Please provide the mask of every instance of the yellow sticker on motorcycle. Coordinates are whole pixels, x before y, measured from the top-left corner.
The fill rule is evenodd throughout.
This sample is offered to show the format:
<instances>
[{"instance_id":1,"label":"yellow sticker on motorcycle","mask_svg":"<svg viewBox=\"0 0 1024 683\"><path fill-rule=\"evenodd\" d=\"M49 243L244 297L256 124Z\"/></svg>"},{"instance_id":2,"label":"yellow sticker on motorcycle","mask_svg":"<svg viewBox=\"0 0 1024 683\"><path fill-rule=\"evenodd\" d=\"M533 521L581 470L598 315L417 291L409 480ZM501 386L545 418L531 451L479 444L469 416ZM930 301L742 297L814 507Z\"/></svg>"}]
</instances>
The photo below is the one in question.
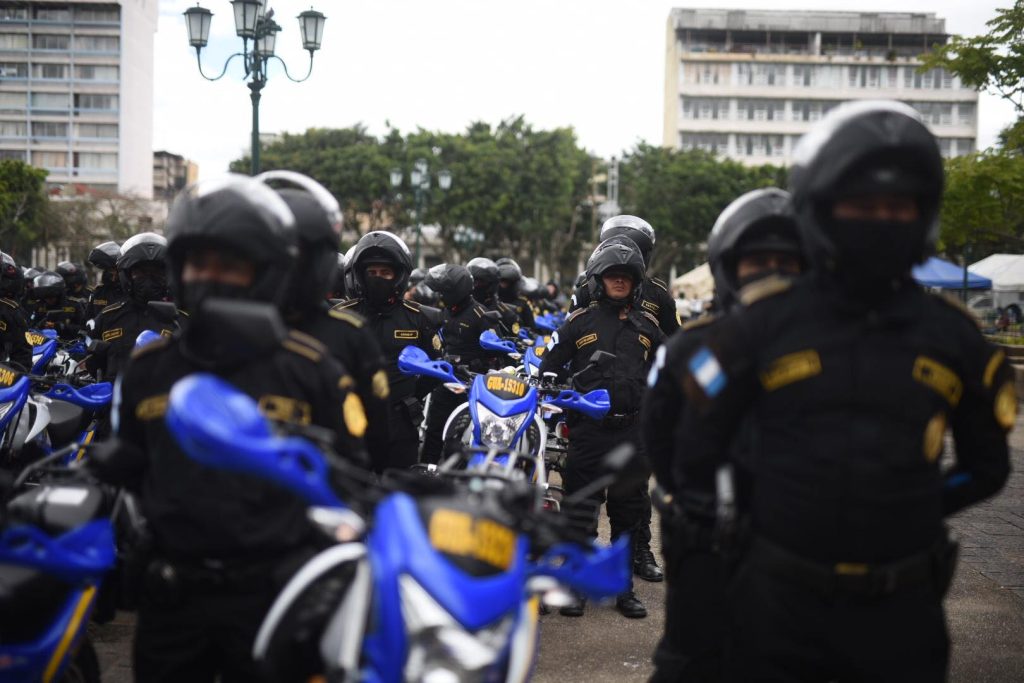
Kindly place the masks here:
<instances>
[{"instance_id":1,"label":"yellow sticker on motorcycle","mask_svg":"<svg viewBox=\"0 0 1024 683\"><path fill-rule=\"evenodd\" d=\"M487 376L486 387L489 391L502 391L521 397L525 395L527 390L527 384L508 376L497 374Z\"/></svg>"},{"instance_id":2,"label":"yellow sticker on motorcycle","mask_svg":"<svg viewBox=\"0 0 1024 683\"><path fill-rule=\"evenodd\" d=\"M39 346L46 342L47 338L40 334L32 332L26 332L25 335L26 339L30 345L35 346Z\"/></svg>"},{"instance_id":3,"label":"yellow sticker on motorcycle","mask_svg":"<svg viewBox=\"0 0 1024 683\"><path fill-rule=\"evenodd\" d=\"M510 528L487 519L477 519L468 513L446 509L439 509L432 514L428 527L429 540L436 550L453 555L473 558L505 571L511 566L515 553L516 535Z\"/></svg>"}]
</instances>

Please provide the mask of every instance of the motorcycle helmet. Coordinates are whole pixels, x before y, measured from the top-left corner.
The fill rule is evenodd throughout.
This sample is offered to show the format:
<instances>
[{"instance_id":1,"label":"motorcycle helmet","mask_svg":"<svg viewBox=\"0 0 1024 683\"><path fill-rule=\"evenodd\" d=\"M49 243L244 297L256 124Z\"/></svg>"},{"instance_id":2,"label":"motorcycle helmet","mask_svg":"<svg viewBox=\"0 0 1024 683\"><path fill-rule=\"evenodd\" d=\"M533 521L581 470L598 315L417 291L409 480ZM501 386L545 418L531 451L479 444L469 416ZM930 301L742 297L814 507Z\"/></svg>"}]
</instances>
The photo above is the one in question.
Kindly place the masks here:
<instances>
[{"instance_id":1,"label":"motorcycle helmet","mask_svg":"<svg viewBox=\"0 0 1024 683\"><path fill-rule=\"evenodd\" d=\"M645 264L645 268L649 267L656 238L654 229L647 221L636 216L623 214L610 218L603 223L598 240L603 242L612 237L622 235L630 238L638 247Z\"/></svg>"},{"instance_id":2,"label":"motorcycle helmet","mask_svg":"<svg viewBox=\"0 0 1024 683\"><path fill-rule=\"evenodd\" d=\"M167 223L167 244L170 282L175 301L185 303L181 276L187 254L194 249L215 248L239 255L252 263L255 271L253 280L246 293L246 299L270 303L282 308L289 290L290 272L298 253L295 231L295 217L282 198L263 183L247 176L228 174L221 177L197 182L183 189L174 200Z\"/></svg>"},{"instance_id":3,"label":"motorcycle helmet","mask_svg":"<svg viewBox=\"0 0 1024 683\"><path fill-rule=\"evenodd\" d=\"M0 251L0 296L11 298L17 298L23 293L25 280L22 270L17 265L13 257L6 253Z\"/></svg>"},{"instance_id":4,"label":"motorcycle helmet","mask_svg":"<svg viewBox=\"0 0 1024 683\"><path fill-rule=\"evenodd\" d=\"M168 295L166 273L142 282L137 282L132 276L132 270L142 264L153 264L166 270L167 242L164 236L149 232L143 232L132 237L125 241L121 253L116 262L121 289L129 297L140 303L165 299Z\"/></svg>"},{"instance_id":5,"label":"motorcycle helmet","mask_svg":"<svg viewBox=\"0 0 1024 683\"><path fill-rule=\"evenodd\" d=\"M51 271L45 271L33 278L32 295L36 300L43 301L54 299L59 302L64 300L66 289L66 284L64 280L58 273Z\"/></svg>"},{"instance_id":6,"label":"motorcycle helmet","mask_svg":"<svg viewBox=\"0 0 1024 683\"><path fill-rule=\"evenodd\" d=\"M612 301L606 291L602 277L611 270L623 270L629 273L633 281L633 286L630 296L625 300L618 303L625 305L632 304L640 299L643 285L643 278L646 270L641 252L637 246L618 239L600 243L588 260L586 272L587 276L587 288L593 301Z\"/></svg>"},{"instance_id":7,"label":"motorcycle helmet","mask_svg":"<svg viewBox=\"0 0 1024 683\"><path fill-rule=\"evenodd\" d=\"M507 256L497 260L496 264L498 268L498 295L501 300L508 303L514 302L518 298L520 285L522 280L522 271L518 263Z\"/></svg>"},{"instance_id":8,"label":"motorcycle helmet","mask_svg":"<svg viewBox=\"0 0 1024 683\"><path fill-rule=\"evenodd\" d=\"M78 288L85 286L87 281L85 272L82 266L69 261L63 261L58 263L55 270L65 281L67 290L76 292Z\"/></svg>"},{"instance_id":9,"label":"motorcycle helmet","mask_svg":"<svg viewBox=\"0 0 1024 683\"><path fill-rule=\"evenodd\" d=\"M429 269L423 283L438 294L449 309L463 306L466 300L473 294L474 280L467 266L452 264L439 264Z\"/></svg>"},{"instance_id":10,"label":"motorcycle helmet","mask_svg":"<svg viewBox=\"0 0 1024 683\"><path fill-rule=\"evenodd\" d=\"M742 255L757 252L773 252L800 255L799 231L790 211L789 193L777 188L765 188L746 193L735 200L720 214L708 237L708 258L715 284L716 297L722 310L728 310L737 300L741 285L738 281L736 270L739 259Z\"/></svg>"},{"instance_id":11,"label":"motorcycle helmet","mask_svg":"<svg viewBox=\"0 0 1024 683\"><path fill-rule=\"evenodd\" d=\"M87 260L90 264L101 271L101 284L106 285L118 284L118 275L116 271L116 263L121 254L120 247L114 242L110 241L99 244L91 251Z\"/></svg>"},{"instance_id":12,"label":"motorcycle helmet","mask_svg":"<svg viewBox=\"0 0 1024 683\"><path fill-rule=\"evenodd\" d=\"M355 282L371 304L382 305L387 302L400 300L406 289L412 269L412 258L408 247L402 239L392 233L385 231L372 231L363 236L354 247L348 261L353 272ZM368 290L366 273L367 267L374 264L391 266L396 276L386 284L374 282Z\"/></svg>"},{"instance_id":13,"label":"motorcycle helmet","mask_svg":"<svg viewBox=\"0 0 1024 683\"><path fill-rule=\"evenodd\" d=\"M943 190L944 168L936 140L913 107L894 101L861 101L837 106L801 139L794 152L794 163L790 172L790 192L804 247L814 269L833 275L852 290L864 292L883 289L907 278L912 265L925 259L933 251L938 234L938 214ZM838 219L832 209L840 201L878 195L911 197L917 206L917 218L906 222Z\"/></svg>"},{"instance_id":14,"label":"motorcycle helmet","mask_svg":"<svg viewBox=\"0 0 1024 683\"><path fill-rule=\"evenodd\" d=\"M473 279L473 295L479 302L488 301L497 294L499 275L499 268L495 262L488 258L476 257L466 265Z\"/></svg>"}]
</instances>

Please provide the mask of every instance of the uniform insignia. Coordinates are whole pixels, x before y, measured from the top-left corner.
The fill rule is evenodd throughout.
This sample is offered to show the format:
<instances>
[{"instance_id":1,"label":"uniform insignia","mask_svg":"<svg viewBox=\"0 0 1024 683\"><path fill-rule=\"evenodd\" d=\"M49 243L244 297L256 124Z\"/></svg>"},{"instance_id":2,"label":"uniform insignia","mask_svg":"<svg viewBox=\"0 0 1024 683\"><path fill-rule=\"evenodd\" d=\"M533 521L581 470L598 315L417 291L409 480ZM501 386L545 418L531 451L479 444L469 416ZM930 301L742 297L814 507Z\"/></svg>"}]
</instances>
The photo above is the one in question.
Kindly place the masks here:
<instances>
[{"instance_id":1,"label":"uniform insignia","mask_svg":"<svg viewBox=\"0 0 1024 683\"><path fill-rule=\"evenodd\" d=\"M135 411L136 418L140 420L147 421L163 417L166 412L168 401L168 394L161 394L143 399L137 405ZM147 348L153 344L150 344L143 348Z\"/></svg>"},{"instance_id":2,"label":"uniform insignia","mask_svg":"<svg viewBox=\"0 0 1024 683\"><path fill-rule=\"evenodd\" d=\"M521 328L519 323L517 322L512 324L512 330L513 334L518 334Z\"/></svg>"},{"instance_id":3,"label":"uniform insignia","mask_svg":"<svg viewBox=\"0 0 1024 683\"><path fill-rule=\"evenodd\" d=\"M0 298L0 302L6 305L11 308L16 309L20 306L13 300L9 298L4 297Z\"/></svg>"},{"instance_id":4,"label":"uniform insignia","mask_svg":"<svg viewBox=\"0 0 1024 683\"><path fill-rule=\"evenodd\" d=\"M432 345L435 351L440 351L442 348L442 341L439 335L435 334L432 339Z\"/></svg>"},{"instance_id":5,"label":"uniform insignia","mask_svg":"<svg viewBox=\"0 0 1024 683\"><path fill-rule=\"evenodd\" d=\"M994 408L995 416L998 424L1004 429L1008 431L1014 427L1017 413L1017 399L1013 381L1007 381L998 392L995 399Z\"/></svg>"},{"instance_id":6,"label":"uniform insignia","mask_svg":"<svg viewBox=\"0 0 1024 683\"><path fill-rule=\"evenodd\" d=\"M258 405L260 410L267 418L278 422L303 425L311 425L312 417L312 409L309 403L289 397L274 395L264 395L259 398Z\"/></svg>"},{"instance_id":7,"label":"uniform insignia","mask_svg":"<svg viewBox=\"0 0 1024 683\"><path fill-rule=\"evenodd\" d=\"M640 343L649 351L652 347L652 343L650 339L644 335L640 333L639 338Z\"/></svg>"},{"instance_id":8,"label":"uniform insignia","mask_svg":"<svg viewBox=\"0 0 1024 683\"><path fill-rule=\"evenodd\" d=\"M351 299L345 300L333 306L330 310L335 311L340 311L349 308L353 307L360 303L361 299L355 298L357 299Z\"/></svg>"},{"instance_id":9,"label":"uniform insignia","mask_svg":"<svg viewBox=\"0 0 1024 683\"><path fill-rule=\"evenodd\" d=\"M923 454L928 463L933 463L936 461L942 450L943 442L946 429L946 417L944 412L940 412L935 415L927 424L924 431L923 440Z\"/></svg>"},{"instance_id":10,"label":"uniform insignia","mask_svg":"<svg viewBox=\"0 0 1024 683\"><path fill-rule=\"evenodd\" d=\"M105 307L101 310L101 314L105 313L112 312L121 308L125 305L125 301L120 301Z\"/></svg>"},{"instance_id":11,"label":"uniform insignia","mask_svg":"<svg viewBox=\"0 0 1024 683\"><path fill-rule=\"evenodd\" d=\"M658 278L650 278L649 280L651 283L667 292L668 290L668 286L666 282Z\"/></svg>"},{"instance_id":12,"label":"uniform insignia","mask_svg":"<svg viewBox=\"0 0 1024 683\"><path fill-rule=\"evenodd\" d=\"M792 280L776 276L771 276L759 280L744 287L740 292L739 298L742 305L749 306L757 302L784 292L789 290L792 286Z\"/></svg>"},{"instance_id":13,"label":"uniform insignia","mask_svg":"<svg viewBox=\"0 0 1024 683\"><path fill-rule=\"evenodd\" d=\"M584 313L589 309L587 308L579 308L573 312L567 317L566 322L572 321L573 320Z\"/></svg>"},{"instance_id":14,"label":"uniform insignia","mask_svg":"<svg viewBox=\"0 0 1024 683\"><path fill-rule=\"evenodd\" d=\"M344 390L349 390L353 389L356 385L355 381L351 376L347 375L342 375L338 382L338 387Z\"/></svg>"},{"instance_id":15,"label":"uniform insignia","mask_svg":"<svg viewBox=\"0 0 1024 683\"><path fill-rule=\"evenodd\" d=\"M591 333L580 338L575 342L577 349L579 349L586 345L596 342L599 336L595 333Z\"/></svg>"},{"instance_id":16,"label":"uniform insignia","mask_svg":"<svg viewBox=\"0 0 1024 683\"><path fill-rule=\"evenodd\" d=\"M361 438L365 433L367 426L367 419L363 405L357 394L353 393L349 393L345 399L343 405L343 416L346 427L350 434L357 438Z\"/></svg>"},{"instance_id":17,"label":"uniform insignia","mask_svg":"<svg viewBox=\"0 0 1024 683\"><path fill-rule=\"evenodd\" d=\"M953 370L933 359L923 356L918 356L913 366L912 375L915 380L927 386L944 398L954 407L958 404L963 392L963 383Z\"/></svg>"},{"instance_id":18,"label":"uniform insignia","mask_svg":"<svg viewBox=\"0 0 1024 683\"><path fill-rule=\"evenodd\" d=\"M688 361L688 369L696 382L707 397L714 398L723 391L727 384L727 378L718 360L709 348L705 346L698 350Z\"/></svg>"},{"instance_id":19,"label":"uniform insignia","mask_svg":"<svg viewBox=\"0 0 1024 683\"><path fill-rule=\"evenodd\" d=\"M657 318L648 311L641 311L641 313L644 317L655 325L655 327L660 327Z\"/></svg>"},{"instance_id":20,"label":"uniform insignia","mask_svg":"<svg viewBox=\"0 0 1024 683\"><path fill-rule=\"evenodd\" d=\"M173 336L173 331L165 328L160 330L160 336L165 338L169 338Z\"/></svg>"},{"instance_id":21,"label":"uniform insignia","mask_svg":"<svg viewBox=\"0 0 1024 683\"><path fill-rule=\"evenodd\" d=\"M322 356L316 351L292 339L286 339L282 344L283 347L288 350L303 356L315 362L319 362Z\"/></svg>"},{"instance_id":22,"label":"uniform insignia","mask_svg":"<svg viewBox=\"0 0 1024 683\"><path fill-rule=\"evenodd\" d=\"M387 373L382 369L373 374L371 381L372 387L372 392L375 398L382 400L387 399L390 393L390 388Z\"/></svg>"},{"instance_id":23,"label":"uniform insignia","mask_svg":"<svg viewBox=\"0 0 1024 683\"><path fill-rule=\"evenodd\" d=\"M642 299L641 304L642 308L646 309L656 314L660 311L660 306L657 304L646 299Z\"/></svg>"},{"instance_id":24,"label":"uniform insignia","mask_svg":"<svg viewBox=\"0 0 1024 683\"><path fill-rule=\"evenodd\" d=\"M365 323L364 319L360 316L348 311L340 310L336 308L333 308L328 311L328 315L332 318L346 322L357 328L361 328Z\"/></svg>"},{"instance_id":25,"label":"uniform insignia","mask_svg":"<svg viewBox=\"0 0 1024 683\"><path fill-rule=\"evenodd\" d=\"M789 384L821 374L822 370L821 361L818 353L814 350L807 350L786 355L772 361L767 370L760 375L762 386L768 391L773 391Z\"/></svg>"},{"instance_id":26,"label":"uniform insignia","mask_svg":"<svg viewBox=\"0 0 1024 683\"><path fill-rule=\"evenodd\" d=\"M107 342L118 339L122 337L124 332L123 328L116 328L109 330L102 332L102 341Z\"/></svg>"},{"instance_id":27,"label":"uniform insignia","mask_svg":"<svg viewBox=\"0 0 1024 683\"><path fill-rule=\"evenodd\" d=\"M287 337L282 343L283 347L293 352L303 356L315 362L319 362L326 352L326 347L315 338L307 334L293 330L290 330Z\"/></svg>"},{"instance_id":28,"label":"uniform insignia","mask_svg":"<svg viewBox=\"0 0 1024 683\"><path fill-rule=\"evenodd\" d=\"M1001 350L996 350L988 362L983 376L984 386L987 388L991 388L994 382L996 371L1005 359L1005 353Z\"/></svg>"},{"instance_id":29,"label":"uniform insignia","mask_svg":"<svg viewBox=\"0 0 1024 683\"><path fill-rule=\"evenodd\" d=\"M396 329L393 334L395 339L414 340L419 338L419 330L408 330Z\"/></svg>"}]
</instances>

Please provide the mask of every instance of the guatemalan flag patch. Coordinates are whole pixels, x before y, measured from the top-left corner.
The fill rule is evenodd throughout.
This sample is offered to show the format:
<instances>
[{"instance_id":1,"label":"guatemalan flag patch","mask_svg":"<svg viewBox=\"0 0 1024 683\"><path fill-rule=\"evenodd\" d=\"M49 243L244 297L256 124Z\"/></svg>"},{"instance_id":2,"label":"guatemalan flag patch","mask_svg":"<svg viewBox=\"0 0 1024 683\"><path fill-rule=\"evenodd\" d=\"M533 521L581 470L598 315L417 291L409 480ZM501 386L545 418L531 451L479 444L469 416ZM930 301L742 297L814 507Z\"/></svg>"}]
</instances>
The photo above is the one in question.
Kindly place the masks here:
<instances>
[{"instance_id":1,"label":"guatemalan flag patch","mask_svg":"<svg viewBox=\"0 0 1024 683\"><path fill-rule=\"evenodd\" d=\"M707 347L702 347L689 360L688 366L692 375L705 394L710 398L716 397L725 387L727 383L726 377L716 357Z\"/></svg>"}]
</instances>

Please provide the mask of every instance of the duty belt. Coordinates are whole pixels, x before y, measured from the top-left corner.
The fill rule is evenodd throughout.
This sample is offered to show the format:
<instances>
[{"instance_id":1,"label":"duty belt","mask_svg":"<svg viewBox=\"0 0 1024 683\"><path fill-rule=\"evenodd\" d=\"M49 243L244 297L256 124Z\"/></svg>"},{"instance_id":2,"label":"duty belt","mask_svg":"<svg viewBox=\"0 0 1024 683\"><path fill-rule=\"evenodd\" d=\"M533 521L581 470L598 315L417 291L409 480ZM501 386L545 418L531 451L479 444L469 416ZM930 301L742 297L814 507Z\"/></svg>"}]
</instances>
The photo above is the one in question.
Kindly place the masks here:
<instances>
[{"instance_id":1,"label":"duty belt","mask_svg":"<svg viewBox=\"0 0 1024 683\"><path fill-rule=\"evenodd\" d=\"M947 564L955 558L956 545L945 538L931 549L890 563L870 564L841 562L832 565L805 558L759 536L753 540L746 556L752 564L780 577L790 579L824 594L847 593L873 597L892 594L906 589L923 585L943 585L948 571Z\"/></svg>"}]
</instances>

